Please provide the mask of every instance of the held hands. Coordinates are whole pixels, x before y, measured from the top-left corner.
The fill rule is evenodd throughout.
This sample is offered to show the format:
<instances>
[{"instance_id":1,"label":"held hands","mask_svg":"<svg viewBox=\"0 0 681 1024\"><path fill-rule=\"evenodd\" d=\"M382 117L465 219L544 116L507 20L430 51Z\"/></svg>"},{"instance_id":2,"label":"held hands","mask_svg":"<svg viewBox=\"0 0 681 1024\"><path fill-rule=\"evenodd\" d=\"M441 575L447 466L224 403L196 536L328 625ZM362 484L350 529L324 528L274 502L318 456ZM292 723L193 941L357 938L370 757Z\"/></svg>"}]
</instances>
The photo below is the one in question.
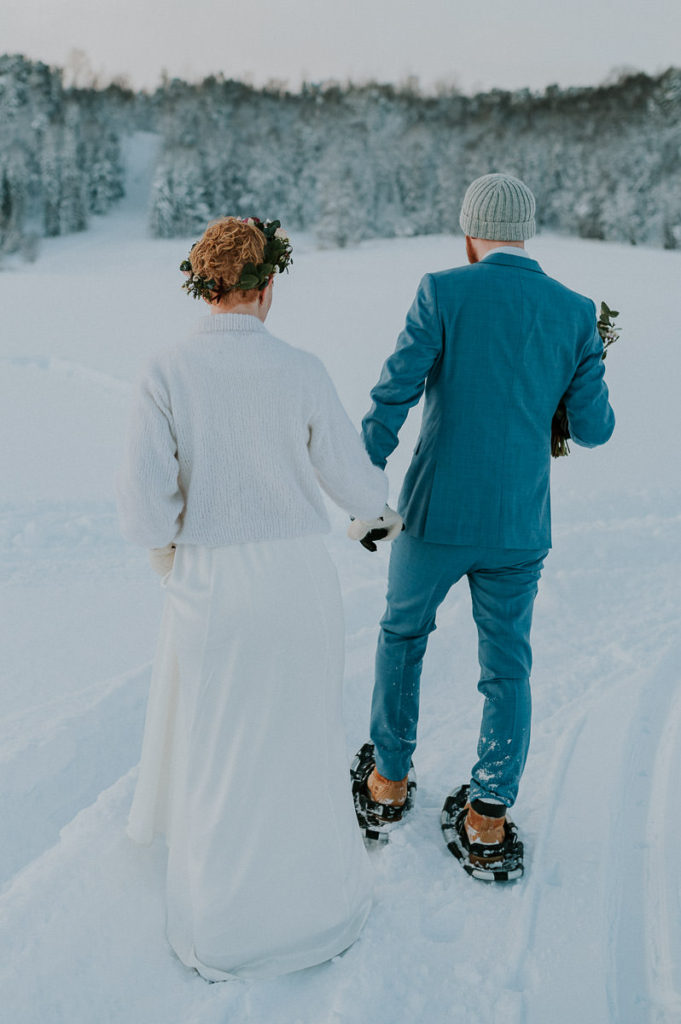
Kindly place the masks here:
<instances>
[{"instance_id":1,"label":"held hands","mask_svg":"<svg viewBox=\"0 0 681 1024\"><path fill-rule=\"evenodd\" d=\"M162 577L166 576L172 569L174 561L176 544L170 543L164 547L151 549L149 551L149 559L151 566L158 575Z\"/></svg>"},{"instance_id":2,"label":"held hands","mask_svg":"<svg viewBox=\"0 0 681 1024\"><path fill-rule=\"evenodd\" d=\"M347 535L353 540L358 540L368 551L376 551L377 549L375 541L393 541L404 528L403 520L397 512L386 505L382 516L368 521L357 519L353 519L347 531Z\"/></svg>"}]
</instances>

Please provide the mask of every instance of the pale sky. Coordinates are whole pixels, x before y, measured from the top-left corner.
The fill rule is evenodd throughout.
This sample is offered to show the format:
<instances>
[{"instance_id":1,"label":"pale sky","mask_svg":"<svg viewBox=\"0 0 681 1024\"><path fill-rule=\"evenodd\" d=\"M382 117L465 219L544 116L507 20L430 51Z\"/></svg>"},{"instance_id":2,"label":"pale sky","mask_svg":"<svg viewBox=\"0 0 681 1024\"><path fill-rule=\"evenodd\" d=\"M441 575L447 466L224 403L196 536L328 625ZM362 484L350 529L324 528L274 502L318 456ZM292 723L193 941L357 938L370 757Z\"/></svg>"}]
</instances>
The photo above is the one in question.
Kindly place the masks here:
<instances>
[{"instance_id":1,"label":"pale sky","mask_svg":"<svg viewBox=\"0 0 681 1024\"><path fill-rule=\"evenodd\" d=\"M563 85L595 84L603 80L613 68L632 67L652 73L681 62L681 2L677 0L477 0L361 0L127 0L0 0L0 52L17 52L53 64L65 65L73 49L85 51L93 68L105 78L126 74L137 88L156 86L162 71L195 80L211 73L252 80L255 85L277 78L297 87L301 80L345 79L395 81L415 74L429 90L439 82L454 82L464 92L500 87L540 89L553 82Z\"/></svg>"}]
</instances>

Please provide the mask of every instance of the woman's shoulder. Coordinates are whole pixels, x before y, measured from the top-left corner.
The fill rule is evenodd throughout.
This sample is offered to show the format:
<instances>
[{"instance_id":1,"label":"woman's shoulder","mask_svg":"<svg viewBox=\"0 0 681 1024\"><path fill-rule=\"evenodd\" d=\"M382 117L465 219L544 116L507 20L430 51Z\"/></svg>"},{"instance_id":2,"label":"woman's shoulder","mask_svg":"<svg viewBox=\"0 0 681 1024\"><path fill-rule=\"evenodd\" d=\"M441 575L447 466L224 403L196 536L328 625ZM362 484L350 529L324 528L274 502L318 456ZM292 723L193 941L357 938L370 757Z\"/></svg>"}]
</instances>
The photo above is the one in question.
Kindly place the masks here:
<instances>
[{"instance_id":1,"label":"woman's shoulder","mask_svg":"<svg viewBox=\"0 0 681 1024\"><path fill-rule=\"evenodd\" d=\"M168 360L168 349L157 349L141 357L138 361L135 376L138 385L150 385L156 382L162 382L167 378Z\"/></svg>"},{"instance_id":2,"label":"woman's shoulder","mask_svg":"<svg viewBox=\"0 0 681 1024\"><path fill-rule=\"evenodd\" d=\"M317 355L282 339L268 330L266 336L274 349L280 353L282 359L288 362L299 370L317 379L328 376L324 363Z\"/></svg>"},{"instance_id":3,"label":"woman's shoulder","mask_svg":"<svg viewBox=\"0 0 681 1024\"><path fill-rule=\"evenodd\" d=\"M292 344L264 328L248 337L247 342L233 350L227 362L238 375L242 369L266 368L275 369L282 381L286 380L289 388L296 382L305 391L318 394L326 392L330 382L330 377L324 363L316 354ZM213 371L220 352L225 352L219 342L226 340L217 335L193 333L151 353L142 363L138 378L148 390L164 393L171 390L174 381L179 378L204 377L206 369ZM218 360L222 365L222 355Z\"/></svg>"}]
</instances>

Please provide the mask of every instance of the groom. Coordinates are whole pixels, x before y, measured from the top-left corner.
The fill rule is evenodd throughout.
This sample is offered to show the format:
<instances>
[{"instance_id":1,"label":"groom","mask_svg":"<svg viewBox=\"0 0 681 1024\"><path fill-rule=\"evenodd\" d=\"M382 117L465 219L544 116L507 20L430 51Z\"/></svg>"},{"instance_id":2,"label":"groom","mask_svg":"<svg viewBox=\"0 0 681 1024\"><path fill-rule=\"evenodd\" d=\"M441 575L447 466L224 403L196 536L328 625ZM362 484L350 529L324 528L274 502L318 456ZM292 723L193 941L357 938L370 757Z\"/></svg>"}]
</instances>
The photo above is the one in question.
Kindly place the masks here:
<instances>
[{"instance_id":1,"label":"groom","mask_svg":"<svg viewBox=\"0 0 681 1024\"><path fill-rule=\"evenodd\" d=\"M364 810L376 820L396 819L408 805L408 772L416 741L422 661L438 608L455 582L467 576L479 641L480 689L485 700L476 758L469 786L459 786L446 803L443 826L450 848L470 874L491 880L506 880L522 873L522 846L506 813L516 799L530 740L530 626L539 577L551 543L549 494L551 418L563 398L573 442L588 447L604 444L613 433L614 417L603 376L602 348L593 302L548 277L523 246L535 233L535 197L522 181L504 174L489 174L474 181L466 192L460 216L470 266L424 275L396 346L371 393L373 404L363 421L363 439L372 461L381 468L398 443L398 430L426 388L422 427L397 506L407 528L395 541L391 552L386 612L381 622L371 716L372 770L363 777ZM364 523L366 533L381 528L381 522Z\"/></svg>"}]
</instances>

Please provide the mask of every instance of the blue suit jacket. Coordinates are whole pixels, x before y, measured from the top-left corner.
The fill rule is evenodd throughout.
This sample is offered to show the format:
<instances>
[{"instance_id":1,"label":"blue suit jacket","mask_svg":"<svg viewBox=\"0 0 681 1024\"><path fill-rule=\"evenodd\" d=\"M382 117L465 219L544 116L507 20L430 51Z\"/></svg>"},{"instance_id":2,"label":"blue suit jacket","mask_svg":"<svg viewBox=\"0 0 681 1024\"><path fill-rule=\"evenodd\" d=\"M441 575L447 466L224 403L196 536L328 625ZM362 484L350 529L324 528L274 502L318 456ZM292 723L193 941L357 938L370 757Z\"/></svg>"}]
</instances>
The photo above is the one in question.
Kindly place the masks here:
<instances>
[{"instance_id":1,"label":"blue suit jacket","mask_svg":"<svg viewBox=\"0 0 681 1024\"><path fill-rule=\"evenodd\" d=\"M409 533L432 542L510 548L548 548L551 544L549 480L551 420L562 397L566 404L573 442L589 447L605 443L613 433L614 417L604 380L603 345L597 330L594 303L545 275L537 262L526 257L495 253L476 264L424 276L395 350L387 360L371 396L374 403L362 422L365 445L373 463L382 467L398 442L398 430L426 387L421 433L397 504Z\"/></svg>"}]
</instances>

